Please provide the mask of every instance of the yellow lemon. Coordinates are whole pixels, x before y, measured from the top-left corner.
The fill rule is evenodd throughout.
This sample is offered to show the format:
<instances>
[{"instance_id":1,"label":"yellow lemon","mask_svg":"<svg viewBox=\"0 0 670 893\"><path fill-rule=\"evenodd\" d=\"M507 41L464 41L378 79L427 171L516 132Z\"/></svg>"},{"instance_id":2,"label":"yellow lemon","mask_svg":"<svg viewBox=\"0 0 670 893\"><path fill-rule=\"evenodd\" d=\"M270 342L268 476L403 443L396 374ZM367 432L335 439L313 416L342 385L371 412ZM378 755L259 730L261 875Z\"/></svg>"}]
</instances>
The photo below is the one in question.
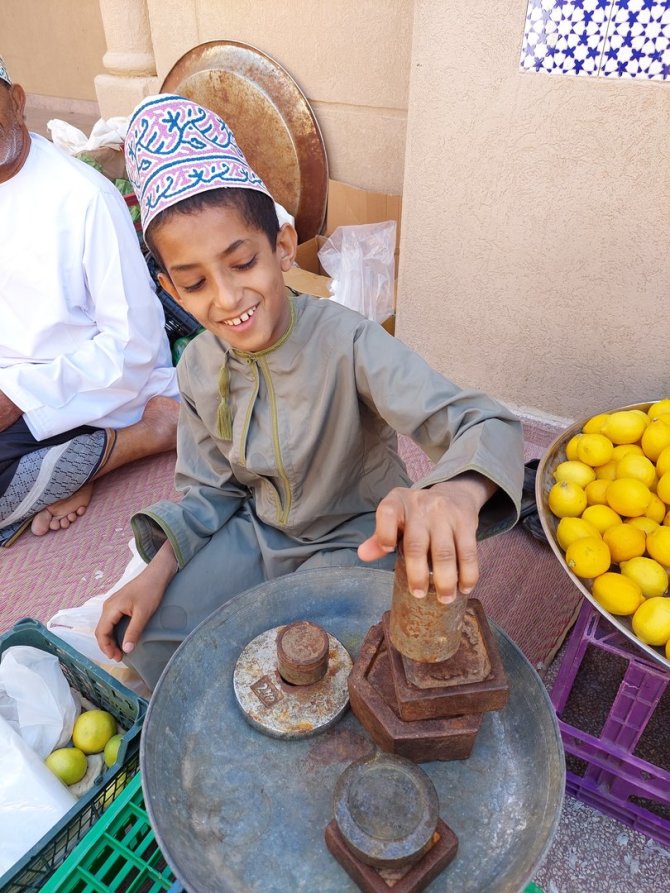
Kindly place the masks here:
<instances>
[{"instance_id":1,"label":"yellow lemon","mask_svg":"<svg viewBox=\"0 0 670 893\"><path fill-rule=\"evenodd\" d=\"M619 563L637 556L641 556L645 553L646 539L645 533L638 528L623 523L613 526L604 532L602 538L609 547L612 561Z\"/></svg>"},{"instance_id":2,"label":"yellow lemon","mask_svg":"<svg viewBox=\"0 0 670 893\"><path fill-rule=\"evenodd\" d=\"M604 573L610 568L611 560L609 549L605 542L599 537L585 537L572 542L566 551L566 563L575 575L582 578L594 578Z\"/></svg>"},{"instance_id":3,"label":"yellow lemon","mask_svg":"<svg viewBox=\"0 0 670 893\"><path fill-rule=\"evenodd\" d=\"M601 535L609 528L615 525L622 523L622 519L612 508L607 505L593 505L586 508L581 515L582 519L587 521L595 527Z\"/></svg>"},{"instance_id":4,"label":"yellow lemon","mask_svg":"<svg viewBox=\"0 0 670 893\"><path fill-rule=\"evenodd\" d=\"M599 480L597 479L587 484L585 488L584 487L588 505L600 504L605 505L607 504L606 497L606 492L609 485L610 481L603 479Z\"/></svg>"},{"instance_id":5,"label":"yellow lemon","mask_svg":"<svg viewBox=\"0 0 670 893\"><path fill-rule=\"evenodd\" d=\"M616 462L620 461L625 455L644 455L641 447L637 444L625 444L621 445L614 446L612 457Z\"/></svg>"},{"instance_id":6,"label":"yellow lemon","mask_svg":"<svg viewBox=\"0 0 670 893\"><path fill-rule=\"evenodd\" d=\"M621 478L611 482L607 490L606 498L609 506L620 515L627 517L637 517L644 514L651 500L652 494L648 487L639 480L632 478Z\"/></svg>"},{"instance_id":7,"label":"yellow lemon","mask_svg":"<svg viewBox=\"0 0 670 893\"><path fill-rule=\"evenodd\" d=\"M620 564L621 573L637 582L646 598L661 596L668 590L668 575L665 569L655 560L645 557L635 557Z\"/></svg>"},{"instance_id":8,"label":"yellow lemon","mask_svg":"<svg viewBox=\"0 0 670 893\"><path fill-rule=\"evenodd\" d=\"M670 526L670 511L668 511L665 516L662 523L665 526Z\"/></svg>"},{"instance_id":9,"label":"yellow lemon","mask_svg":"<svg viewBox=\"0 0 670 893\"><path fill-rule=\"evenodd\" d=\"M611 460L603 465L595 468L596 478L600 480L616 480L616 473L617 463L615 460Z\"/></svg>"},{"instance_id":10,"label":"yellow lemon","mask_svg":"<svg viewBox=\"0 0 670 893\"><path fill-rule=\"evenodd\" d=\"M663 646L670 640L670 598L653 597L648 599L638 607L632 618L632 627L635 634L641 641L654 646Z\"/></svg>"},{"instance_id":11,"label":"yellow lemon","mask_svg":"<svg viewBox=\"0 0 670 893\"><path fill-rule=\"evenodd\" d=\"M73 744L86 754L102 752L109 739L117 732L116 720L109 712L99 709L82 712L76 720L73 728L72 737Z\"/></svg>"},{"instance_id":12,"label":"yellow lemon","mask_svg":"<svg viewBox=\"0 0 670 893\"><path fill-rule=\"evenodd\" d=\"M85 755L81 750L76 747L64 747L52 751L46 758L44 762L49 769L66 785L75 784L81 780L86 773L88 766L87 760Z\"/></svg>"},{"instance_id":13,"label":"yellow lemon","mask_svg":"<svg viewBox=\"0 0 670 893\"><path fill-rule=\"evenodd\" d=\"M628 525L635 527L643 531L647 535L658 527L659 523L647 516L642 516L635 518L627 519L625 523Z\"/></svg>"},{"instance_id":14,"label":"yellow lemon","mask_svg":"<svg viewBox=\"0 0 670 893\"><path fill-rule=\"evenodd\" d=\"M670 471L670 446L663 449L656 460L656 472L659 478L663 476L666 473Z\"/></svg>"},{"instance_id":15,"label":"yellow lemon","mask_svg":"<svg viewBox=\"0 0 670 893\"><path fill-rule=\"evenodd\" d=\"M666 504L670 504L670 472L666 472L658 481L656 492L657 496Z\"/></svg>"},{"instance_id":16,"label":"yellow lemon","mask_svg":"<svg viewBox=\"0 0 670 893\"><path fill-rule=\"evenodd\" d=\"M656 470L654 464L646 457L642 455L629 454L618 461L617 465L616 474L616 478L634 478L640 480L649 488L656 480Z\"/></svg>"},{"instance_id":17,"label":"yellow lemon","mask_svg":"<svg viewBox=\"0 0 670 893\"><path fill-rule=\"evenodd\" d=\"M645 599L639 586L635 581L615 572L607 572L594 579L592 586L592 593L597 602L612 614L627 616L633 614Z\"/></svg>"},{"instance_id":18,"label":"yellow lemon","mask_svg":"<svg viewBox=\"0 0 670 893\"><path fill-rule=\"evenodd\" d=\"M645 427L650 423L651 419L647 413L639 409L634 409L629 411L636 414L643 420Z\"/></svg>"},{"instance_id":19,"label":"yellow lemon","mask_svg":"<svg viewBox=\"0 0 670 893\"><path fill-rule=\"evenodd\" d=\"M647 413L650 418L657 415L670 413L670 399L667 398L656 402L651 405L648 410Z\"/></svg>"},{"instance_id":20,"label":"yellow lemon","mask_svg":"<svg viewBox=\"0 0 670 893\"><path fill-rule=\"evenodd\" d=\"M587 521L577 517L564 517L559 522L556 529L556 538L561 548L565 551L571 543L581 538L588 537L596 537L600 536L599 531Z\"/></svg>"},{"instance_id":21,"label":"yellow lemon","mask_svg":"<svg viewBox=\"0 0 670 893\"><path fill-rule=\"evenodd\" d=\"M558 464L553 472L553 476L556 481L571 481L583 488L588 484L595 480L595 473L592 468L579 461L572 461L568 460Z\"/></svg>"},{"instance_id":22,"label":"yellow lemon","mask_svg":"<svg viewBox=\"0 0 670 893\"><path fill-rule=\"evenodd\" d=\"M647 425L638 414L632 411L618 411L610 414L607 419L600 432L615 444L634 444L640 439Z\"/></svg>"},{"instance_id":23,"label":"yellow lemon","mask_svg":"<svg viewBox=\"0 0 670 893\"><path fill-rule=\"evenodd\" d=\"M659 526L646 537L646 550L649 556L664 567L670 567L670 527L664 526Z\"/></svg>"},{"instance_id":24,"label":"yellow lemon","mask_svg":"<svg viewBox=\"0 0 670 893\"><path fill-rule=\"evenodd\" d=\"M602 434L596 433L591 434L585 434L579 441L577 445L577 454L578 460L592 467L598 467L607 463L611 460L614 447L611 441Z\"/></svg>"},{"instance_id":25,"label":"yellow lemon","mask_svg":"<svg viewBox=\"0 0 670 893\"><path fill-rule=\"evenodd\" d=\"M670 446L670 425L660 420L656 420L651 422L644 432L641 439L641 445L644 453L653 463L657 461L661 453L666 447Z\"/></svg>"},{"instance_id":26,"label":"yellow lemon","mask_svg":"<svg viewBox=\"0 0 670 893\"><path fill-rule=\"evenodd\" d=\"M553 485L548 495L548 504L553 514L560 518L565 517L576 517L582 514L587 505L586 496L583 489L573 482L569 481L560 481Z\"/></svg>"},{"instance_id":27,"label":"yellow lemon","mask_svg":"<svg viewBox=\"0 0 670 893\"><path fill-rule=\"evenodd\" d=\"M113 766L116 761L121 743L123 739L123 733L119 733L112 736L107 742L104 748L103 756L106 765L109 767Z\"/></svg>"},{"instance_id":28,"label":"yellow lemon","mask_svg":"<svg viewBox=\"0 0 670 893\"><path fill-rule=\"evenodd\" d=\"M572 461L577 460L577 447L579 440L583 435L582 433L578 433L571 438L566 445L565 450L567 460Z\"/></svg>"},{"instance_id":29,"label":"yellow lemon","mask_svg":"<svg viewBox=\"0 0 670 893\"><path fill-rule=\"evenodd\" d=\"M654 521L659 524L662 523L666 513L666 507L662 500L655 494L653 494L644 516Z\"/></svg>"},{"instance_id":30,"label":"yellow lemon","mask_svg":"<svg viewBox=\"0 0 670 893\"><path fill-rule=\"evenodd\" d=\"M600 433L605 424L607 423L608 417L608 413L601 413L591 417L583 426L581 431L585 434L589 434Z\"/></svg>"}]
</instances>

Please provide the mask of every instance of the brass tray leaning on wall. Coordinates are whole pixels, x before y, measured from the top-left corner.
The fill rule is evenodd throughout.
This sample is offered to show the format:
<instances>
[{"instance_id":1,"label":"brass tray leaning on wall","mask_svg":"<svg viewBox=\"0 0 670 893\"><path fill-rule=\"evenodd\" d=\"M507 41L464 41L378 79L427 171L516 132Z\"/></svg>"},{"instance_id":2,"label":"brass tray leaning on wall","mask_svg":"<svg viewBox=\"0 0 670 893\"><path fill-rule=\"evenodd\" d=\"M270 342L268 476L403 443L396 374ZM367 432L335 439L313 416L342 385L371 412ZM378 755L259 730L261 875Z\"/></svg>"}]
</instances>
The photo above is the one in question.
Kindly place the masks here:
<instances>
[{"instance_id":1,"label":"brass tray leaning on wall","mask_svg":"<svg viewBox=\"0 0 670 893\"><path fill-rule=\"evenodd\" d=\"M548 504L548 494L554 483L553 472L560 463L566 460L565 447L572 437L581 431L588 418L571 425L557 437L549 447L539 463L536 480L536 500L541 523L550 545L562 567L587 600L628 639L648 656L667 669L670 669L670 662L665 656L663 649L649 645L641 641L633 632L630 617L613 615L600 605L593 596L591 590L592 581L581 579L572 573L565 560L565 556L556 538L556 530L559 520L550 510ZM603 411L609 413L618 411L638 409L646 412L652 404L652 402L634 404Z\"/></svg>"},{"instance_id":2,"label":"brass tray leaning on wall","mask_svg":"<svg viewBox=\"0 0 670 893\"><path fill-rule=\"evenodd\" d=\"M264 181L273 196L295 219L299 242L304 242L321 232L325 219L329 178L326 150L317 120L306 97L288 72L276 61L256 48L243 43L222 40L208 42L194 47L177 61L164 80L159 92L179 94L213 110L229 125L252 168Z\"/></svg>"}]
</instances>

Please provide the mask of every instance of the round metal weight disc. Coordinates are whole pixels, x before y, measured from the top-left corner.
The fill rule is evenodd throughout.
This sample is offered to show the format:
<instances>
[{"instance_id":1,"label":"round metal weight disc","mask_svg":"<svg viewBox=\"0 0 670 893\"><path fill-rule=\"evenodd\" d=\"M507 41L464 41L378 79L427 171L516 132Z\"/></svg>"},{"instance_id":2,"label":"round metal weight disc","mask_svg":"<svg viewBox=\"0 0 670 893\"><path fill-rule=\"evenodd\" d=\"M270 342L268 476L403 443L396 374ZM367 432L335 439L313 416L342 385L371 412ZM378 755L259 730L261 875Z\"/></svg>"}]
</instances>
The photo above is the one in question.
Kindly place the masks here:
<instances>
[{"instance_id":1,"label":"round metal weight disc","mask_svg":"<svg viewBox=\"0 0 670 893\"><path fill-rule=\"evenodd\" d=\"M435 787L427 774L418 766L403 757L381 753L376 753L353 762L338 780L335 791L335 817L339 829L349 848L365 863L377 867L399 867L417 860L426 850L431 842L439 816L439 804Z\"/></svg>"},{"instance_id":2,"label":"round metal weight disc","mask_svg":"<svg viewBox=\"0 0 670 893\"><path fill-rule=\"evenodd\" d=\"M193 893L360 893L357 886L326 848L323 829L334 819L333 795L339 777L353 761L377 749L349 709L335 725L319 735L287 741L261 734L244 719L233 690L234 667L244 647L264 630L307 618L337 638L354 659L368 630L390 608L393 573L365 568L326 568L300 571L265 583L230 600L199 625L178 648L155 687L145 718L139 747L145 803L159 847L182 886ZM431 893L520 893L535 874L555 834L564 798L565 762L557 720L545 686L526 658L505 634L490 623L510 685L509 704L502 710L485 714L471 756L463 761L421 763L437 790L440 816L459 838L458 855L430 885Z\"/></svg>"},{"instance_id":3,"label":"round metal weight disc","mask_svg":"<svg viewBox=\"0 0 670 893\"><path fill-rule=\"evenodd\" d=\"M249 642L238 658L233 675L233 686L236 699L246 719L251 725L270 736L280 738L298 738L311 736L327 729L339 719L348 705L347 679L352 667L352 661L347 651L337 639L329 634L329 668L323 679L309 685L290 685L282 679L277 668L277 636L283 627L277 627L266 631Z\"/></svg>"}]
</instances>

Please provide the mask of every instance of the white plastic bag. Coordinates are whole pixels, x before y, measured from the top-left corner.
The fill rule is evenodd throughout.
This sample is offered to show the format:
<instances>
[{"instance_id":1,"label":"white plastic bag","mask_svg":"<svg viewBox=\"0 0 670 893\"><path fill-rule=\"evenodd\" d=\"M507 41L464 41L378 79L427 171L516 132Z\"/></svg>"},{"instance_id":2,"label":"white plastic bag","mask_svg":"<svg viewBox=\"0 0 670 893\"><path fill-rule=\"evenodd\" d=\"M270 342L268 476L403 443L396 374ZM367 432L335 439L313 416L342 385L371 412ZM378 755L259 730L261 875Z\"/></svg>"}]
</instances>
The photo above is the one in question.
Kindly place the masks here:
<instances>
[{"instance_id":1,"label":"white plastic bag","mask_svg":"<svg viewBox=\"0 0 670 893\"><path fill-rule=\"evenodd\" d=\"M392 314L394 307L394 255L396 236L396 221L338 227L326 241L317 253L322 267L333 280L331 284L332 300L357 311L369 319L382 322Z\"/></svg>"},{"instance_id":2,"label":"white plastic bag","mask_svg":"<svg viewBox=\"0 0 670 893\"><path fill-rule=\"evenodd\" d=\"M0 876L7 871L76 804L76 800L68 790L44 764L18 733L0 716L0 833Z\"/></svg>"},{"instance_id":3,"label":"white plastic bag","mask_svg":"<svg viewBox=\"0 0 670 893\"><path fill-rule=\"evenodd\" d=\"M61 119L53 119L47 122L53 143L68 154L73 155L102 148L110 148L118 150L122 147L127 132L129 117L116 117L108 119L99 119L94 125L88 137L79 129Z\"/></svg>"},{"instance_id":4,"label":"white plastic bag","mask_svg":"<svg viewBox=\"0 0 670 893\"><path fill-rule=\"evenodd\" d=\"M47 629L98 665L133 691L142 697L149 698L151 693L137 673L122 663L110 660L99 647L95 635L95 630L101 615L103 604L109 597L141 572L147 566L138 552L134 540L130 539L129 546L132 556L122 576L109 591L91 598L79 606L58 611L47 623Z\"/></svg>"},{"instance_id":5,"label":"white plastic bag","mask_svg":"<svg viewBox=\"0 0 670 893\"><path fill-rule=\"evenodd\" d=\"M37 648L19 645L10 647L3 653L0 663L0 715L23 739L26 743L42 760L55 748L63 746L70 740L74 723L78 713L78 706L71 692L69 685L56 656Z\"/></svg>"}]
</instances>

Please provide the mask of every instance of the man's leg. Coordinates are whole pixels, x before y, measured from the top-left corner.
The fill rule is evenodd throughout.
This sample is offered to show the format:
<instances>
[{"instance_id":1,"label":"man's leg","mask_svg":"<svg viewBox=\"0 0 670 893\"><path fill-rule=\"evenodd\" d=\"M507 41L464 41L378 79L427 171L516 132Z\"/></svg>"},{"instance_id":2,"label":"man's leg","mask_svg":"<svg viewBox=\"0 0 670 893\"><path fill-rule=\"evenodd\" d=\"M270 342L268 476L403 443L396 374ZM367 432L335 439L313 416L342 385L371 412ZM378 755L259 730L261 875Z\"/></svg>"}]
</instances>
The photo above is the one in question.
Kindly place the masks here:
<instances>
[{"instance_id":1,"label":"man's leg","mask_svg":"<svg viewBox=\"0 0 670 893\"><path fill-rule=\"evenodd\" d=\"M90 481L64 498L54 502L35 515L31 524L31 530L37 536L45 534L50 530L65 529L85 512L92 495L94 481L106 474L124 465L145 457L174 449L176 445L176 431L180 404L168 397L156 396L148 401L141 419L129 428L106 432L110 438L106 452Z\"/></svg>"}]
</instances>

